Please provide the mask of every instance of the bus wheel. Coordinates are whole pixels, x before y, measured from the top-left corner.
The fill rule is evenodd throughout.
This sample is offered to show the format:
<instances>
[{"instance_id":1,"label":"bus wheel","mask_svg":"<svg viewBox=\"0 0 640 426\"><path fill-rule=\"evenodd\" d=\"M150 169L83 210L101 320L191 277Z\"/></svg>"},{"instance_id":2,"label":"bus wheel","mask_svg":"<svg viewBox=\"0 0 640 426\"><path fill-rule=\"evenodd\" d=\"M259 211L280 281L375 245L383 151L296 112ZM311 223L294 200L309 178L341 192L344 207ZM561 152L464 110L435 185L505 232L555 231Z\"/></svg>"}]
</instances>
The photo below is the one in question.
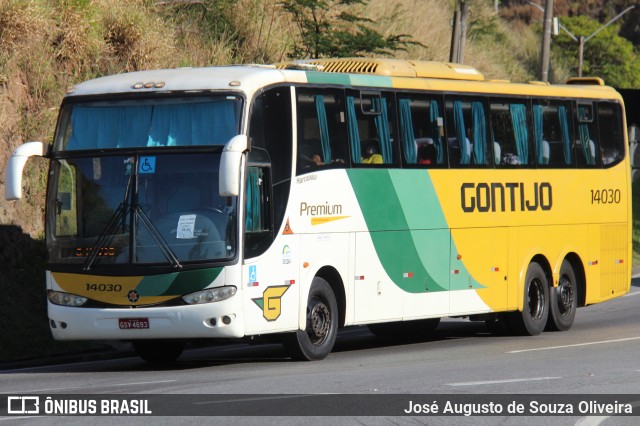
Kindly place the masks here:
<instances>
[{"instance_id":1,"label":"bus wheel","mask_svg":"<svg viewBox=\"0 0 640 426\"><path fill-rule=\"evenodd\" d=\"M440 318L432 318L428 319L386 323L372 324L368 325L369 330L375 335L381 337L394 337L404 339L424 339L432 337L440 322Z\"/></svg>"},{"instance_id":2,"label":"bus wheel","mask_svg":"<svg viewBox=\"0 0 640 426\"><path fill-rule=\"evenodd\" d=\"M550 289L550 313L547 324L547 329L557 331L564 331L570 328L575 318L577 307L577 283L574 271L569 261L564 260L561 266L558 287Z\"/></svg>"},{"instance_id":3,"label":"bus wheel","mask_svg":"<svg viewBox=\"0 0 640 426\"><path fill-rule=\"evenodd\" d=\"M182 353L185 347L185 342L180 341L162 340L136 340L132 342L135 351L138 356L148 363L157 365L174 363Z\"/></svg>"},{"instance_id":4,"label":"bus wheel","mask_svg":"<svg viewBox=\"0 0 640 426\"><path fill-rule=\"evenodd\" d=\"M522 312L514 312L508 313L508 327L515 334L532 336L540 334L544 329L546 325L549 313L549 286L547 277L542 267L537 263L531 263L528 268L526 275L524 289L524 302Z\"/></svg>"},{"instance_id":5,"label":"bus wheel","mask_svg":"<svg viewBox=\"0 0 640 426\"><path fill-rule=\"evenodd\" d=\"M332 351L337 336L338 326L338 316L337 303L333 292L330 286L323 278L315 277L312 283L309 294L306 313L306 326L304 331L298 331L294 333L289 333L284 336L284 342L285 348L292 358L298 360L322 360Z\"/></svg>"}]
</instances>

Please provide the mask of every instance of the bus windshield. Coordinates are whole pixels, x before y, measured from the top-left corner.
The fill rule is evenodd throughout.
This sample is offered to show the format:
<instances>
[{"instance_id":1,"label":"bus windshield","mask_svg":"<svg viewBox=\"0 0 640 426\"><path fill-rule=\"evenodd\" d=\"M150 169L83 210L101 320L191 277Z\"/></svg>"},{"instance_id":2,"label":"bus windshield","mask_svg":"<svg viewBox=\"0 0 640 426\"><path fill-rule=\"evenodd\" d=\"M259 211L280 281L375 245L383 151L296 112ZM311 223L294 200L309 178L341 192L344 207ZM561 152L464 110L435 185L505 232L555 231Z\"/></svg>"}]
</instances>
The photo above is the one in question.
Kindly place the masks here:
<instances>
[{"instance_id":1,"label":"bus windshield","mask_svg":"<svg viewBox=\"0 0 640 426\"><path fill-rule=\"evenodd\" d=\"M242 99L237 96L230 96L157 99L152 100L84 102L64 106L61 114L60 127L54 147L54 151L72 151L76 150L121 148L224 145L239 132Z\"/></svg>"},{"instance_id":2,"label":"bus windshield","mask_svg":"<svg viewBox=\"0 0 640 426\"><path fill-rule=\"evenodd\" d=\"M218 172L221 154L213 152L183 153L164 153L155 151L149 154L66 157L53 160L48 202L48 227L47 244L50 263L80 264L86 270L112 264L162 264L177 268L184 262L209 262L229 259L235 255L236 247L235 225L236 201L234 197L220 197L218 193Z\"/></svg>"}]
</instances>

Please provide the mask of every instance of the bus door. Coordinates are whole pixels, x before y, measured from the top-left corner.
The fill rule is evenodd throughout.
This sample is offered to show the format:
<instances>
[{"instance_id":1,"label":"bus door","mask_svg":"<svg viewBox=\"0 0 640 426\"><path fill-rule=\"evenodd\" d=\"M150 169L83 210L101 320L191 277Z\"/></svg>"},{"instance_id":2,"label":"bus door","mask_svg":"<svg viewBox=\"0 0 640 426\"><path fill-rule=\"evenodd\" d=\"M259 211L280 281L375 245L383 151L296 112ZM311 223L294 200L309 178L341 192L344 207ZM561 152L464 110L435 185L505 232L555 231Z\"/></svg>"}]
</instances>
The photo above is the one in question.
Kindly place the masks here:
<instances>
[{"instance_id":1,"label":"bus door","mask_svg":"<svg viewBox=\"0 0 640 426\"><path fill-rule=\"evenodd\" d=\"M250 163L246 172L245 212L244 223L244 255L245 259L242 270L243 275L242 284L245 288L245 310L247 334L256 334L260 332L287 331L294 330L298 327L299 301L299 275L297 265L299 257L299 237L288 233L274 237L270 188L270 167L265 164L259 165Z\"/></svg>"}]
</instances>

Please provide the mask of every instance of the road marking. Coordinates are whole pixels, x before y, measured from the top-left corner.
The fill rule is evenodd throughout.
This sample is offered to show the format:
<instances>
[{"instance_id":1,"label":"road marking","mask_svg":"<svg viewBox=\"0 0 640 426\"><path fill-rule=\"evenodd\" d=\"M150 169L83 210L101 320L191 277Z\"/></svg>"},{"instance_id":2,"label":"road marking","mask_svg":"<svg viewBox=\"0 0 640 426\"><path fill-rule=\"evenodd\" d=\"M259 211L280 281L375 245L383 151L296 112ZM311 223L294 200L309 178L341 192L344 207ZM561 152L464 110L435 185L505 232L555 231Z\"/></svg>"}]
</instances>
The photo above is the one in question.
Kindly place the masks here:
<instances>
[{"instance_id":1,"label":"road marking","mask_svg":"<svg viewBox=\"0 0 640 426\"><path fill-rule=\"evenodd\" d=\"M628 341L639 340L640 336L634 337L603 341L589 342L576 344L557 346L538 348L527 349L510 351L506 352L510 354L526 352L537 351L550 350L567 348L584 346L602 344L612 343L616 343Z\"/></svg>"},{"instance_id":2,"label":"road marking","mask_svg":"<svg viewBox=\"0 0 640 426\"><path fill-rule=\"evenodd\" d=\"M4 391L0 392L0 394L21 394L41 392L50 391L55 391L71 389L87 389L93 387L98 387L102 388L106 387L129 386L148 384L152 384L167 383L175 382L178 380L165 380L161 381L134 382L130 383L108 384L103 384L92 386L79 386L65 387L42 389L29 390L17 391Z\"/></svg>"},{"instance_id":3,"label":"road marking","mask_svg":"<svg viewBox=\"0 0 640 426\"><path fill-rule=\"evenodd\" d=\"M484 381L468 382L452 383L446 384L449 386L471 386L493 384L498 384L511 383L524 382L535 381L552 380L561 379L561 377L539 377L535 378L522 378L510 379L498 380Z\"/></svg>"},{"instance_id":4,"label":"road marking","mask_svg":"<svg viewBox=\"0 0 640 426\"><path fill-rule=\"evenodd\" d=\"M209 401L195 402L191 404L195 405L220 404L228 403L233 402L244 402L265 401L282 399L305 398L314 396L314 394L302 394L298 395L278 395L270 396L250 397L246 398L232 399L216 401ZM326 394L332 394L331 392Z\"/></svg>"},{"instance_id":5,"label":"road marking","mask_svg":"<svg viewBox=\"0 0 640 426\"><path fill-rule=\"evenodd\" d=\"M169 383L175 382L178 380L163 380L161 381L156 381L138 382L126 383L107 385L101 385L101 387L106 387L125 386L129 386L146 384L150 384Z\"/></svg>"}]
</instances>

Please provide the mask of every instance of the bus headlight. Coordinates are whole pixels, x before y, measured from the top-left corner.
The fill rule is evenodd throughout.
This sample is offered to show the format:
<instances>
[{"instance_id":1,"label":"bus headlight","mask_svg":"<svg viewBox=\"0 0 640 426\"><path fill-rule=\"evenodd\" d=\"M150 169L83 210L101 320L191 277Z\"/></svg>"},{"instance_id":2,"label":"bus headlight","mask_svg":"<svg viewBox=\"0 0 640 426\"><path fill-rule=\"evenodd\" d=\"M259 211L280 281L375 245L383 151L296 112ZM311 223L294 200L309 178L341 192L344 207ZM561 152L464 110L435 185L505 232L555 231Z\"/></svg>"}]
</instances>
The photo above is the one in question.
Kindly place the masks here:
<instances>
[{"instance_id":1,"label":"bus headlight","mask_svg":"<svg viewBox=\"0 0 640 426\"><path fill-rule=\"evenodd\" d=\"M52 303L56 305L75 307L79 307L85 304L89 300L85 297L67 293L57 291L49 290L48 293L48 300Z\"/></svg>"},{"instance_id":2,"label":"bus headlight","mask_svg":"<svg viewBox=\"0 0 640 426\"><path fill-rule=\"evenodd\" d=\"M183 296L183 300L188 304L199 304L217 302L225 300L231 297L236 294L237 290L236 286L226 286L222 287L207 289L196 292Z\"/></svg>"}]
</instances>

